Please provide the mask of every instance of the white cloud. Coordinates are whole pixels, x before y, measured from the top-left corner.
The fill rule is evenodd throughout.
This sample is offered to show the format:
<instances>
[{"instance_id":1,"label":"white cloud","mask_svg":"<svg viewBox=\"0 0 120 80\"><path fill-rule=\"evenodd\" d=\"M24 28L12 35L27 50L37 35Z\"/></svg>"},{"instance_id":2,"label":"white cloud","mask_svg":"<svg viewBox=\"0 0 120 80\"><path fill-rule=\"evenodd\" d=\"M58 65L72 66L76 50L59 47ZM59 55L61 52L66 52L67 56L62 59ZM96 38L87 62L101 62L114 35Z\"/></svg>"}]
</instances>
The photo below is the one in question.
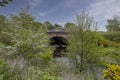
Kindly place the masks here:
<instances>
[{"instance_id":1,"label":"white cloud","mask_svg":"<svg viewBox=\"0 0 120 80\"><path fill-rule=\"evenodd\" d=\"M29 1L29 5L32 7L35 7L42 3L42 0L27 0Z\"/></svg>"},{"instance_id":2,"label":"white cloud","mask_svg":"<svg viewBox=\"0 0 120 80\"><path fill-rule=\"evenodd\" d=\"M91 15L94 16L95 20L98 22L100 27L98 28L101 30L105 30L104 24L105 26L106 24L106 20L111 18L115 15L116 15L120 16L120 0L98 0L100 1L96 0L93 2L95 3L90 4L90 6L88 6L88 10Z\"/></svg>"}]
</instances>

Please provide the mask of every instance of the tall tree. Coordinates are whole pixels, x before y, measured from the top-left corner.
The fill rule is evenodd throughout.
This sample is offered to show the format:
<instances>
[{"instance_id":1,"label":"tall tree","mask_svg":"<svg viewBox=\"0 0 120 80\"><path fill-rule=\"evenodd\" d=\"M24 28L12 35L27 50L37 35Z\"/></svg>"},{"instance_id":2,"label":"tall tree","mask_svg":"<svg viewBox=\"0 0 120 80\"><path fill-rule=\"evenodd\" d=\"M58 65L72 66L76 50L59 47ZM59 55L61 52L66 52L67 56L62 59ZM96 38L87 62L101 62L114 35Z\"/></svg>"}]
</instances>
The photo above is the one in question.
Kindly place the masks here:
<instances>
[{"instance_id":1,"label":"tall tree","mask_svg":"<svg viewBox=\"0 0 120 80\"><path fill-rule=\"evenodd\" d=\"M76 25L73 23L67 22L69 23L67 23L64 25L65 29L69 29L70 27L74 27Z\"/></svg>"},{"instance_id":2,"label":"tall tree","mask_svg":"<svg viewBox=\"0 0 120 80\"><path fill-rule=\"evenodd\" d=\"M57 24L53 24L55 25L52 27L57 28L61 28L61 25Z\"/></svg>"},{"instance_id":3,"label":"tall tree","mask_svg":"<svg viewBox=\"0 0 120 80\"><path fill-rule=\"evenodd\" d=\"M112 19L108 19L107 22L109 24L106 25L107 31L120 31L120 17L118 16L116 16Z\"/></svg>"},{"instance_id":4,"label":"tall tree","mask_svg":"<svg viewBox=\"0 0 120 80\"><path fill-rule=\"evenodd\" d=\"M45 30L50 30L54 28L52 24L53 23L48 22L50 21L45 21L43 24L43 26L47 29Z\"/></svg>"},{"instance_id":5,"label":"tall tree","mask_svg":"<svg viewBox=\"0 0 120 80\"><path fill-rule=\"evenodd\" d=\"M68 48L69 52L69 56L72 62L74 63L77 70L79 72L85 71L89 69L90 71L90 69L92 70L93 65L95 69L95 65L96 67L98 63L97 61L99 61L99 55L98 50L99 52L98 48L99 50L97 43L98 43L98 39L95 30L96 32L96 23L94 23L93 18L88 15L87 13L83 12L83 13L77 16L77 22L76 26L72 27L67 30L69 30L71 39L70 39Z\"/></svg>"},{"instance_id":6,"label":"tall tree","mask_svg":"<svg viewBox=\"0 0 120 80\"><path fill-rule=\"evenodd\" d=\"M34 21L36 19L32 16L33 15L29 13L30 6L28 6L26 7L19 12L19 18L23 27L29 28Z\"/></svg>"},{"instance_id":7,"label":"tall tree","mask_svg":"<svg viewBox=\"0 0 120 80\"><path fill-rule=\"evenodd\" d=\"M30 7L28 6L22 9L21 10L17 15L11 14L9 20L11 23L11 27L22 28L22 27L27 29L34 26L31 25L35 22L35 18L32 16L33 15L29 13L29 11ZM16 26L13 26L14 25Z\"/></svg>"}]
</instances>

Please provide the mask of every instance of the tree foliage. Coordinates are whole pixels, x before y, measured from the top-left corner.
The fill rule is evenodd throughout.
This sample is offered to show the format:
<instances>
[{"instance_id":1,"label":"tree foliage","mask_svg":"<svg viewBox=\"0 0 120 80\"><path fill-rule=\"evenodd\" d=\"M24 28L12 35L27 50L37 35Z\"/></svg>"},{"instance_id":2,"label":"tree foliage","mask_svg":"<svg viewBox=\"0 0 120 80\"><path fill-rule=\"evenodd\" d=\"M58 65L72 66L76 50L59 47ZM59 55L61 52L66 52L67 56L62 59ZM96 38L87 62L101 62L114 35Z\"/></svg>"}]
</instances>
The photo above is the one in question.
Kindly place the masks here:
<instances>
[{"instance_id":1,"label":"tree foliage","mask_svg":"<svg viewBox=\"0 0 120 80\"><path fill-rule=\"evenodd\" d=\"M54 24L54 28L61 28L61 25L58 24Z\"/></svg>"},{"instance_id":2,"label":"tree foliage","mask_svg":"<svg viewBox=\"0 0 120 80\"><path fill-rule=\"evenodd\" d=\"M40 70L41 72L41 67L42 69L44 68L50 64L52 57L52 48L50 47L48 42L49 42L48 36L46 33L46 31L42 24L42 23L35 21L35 19L28 11L28 9L24 8L26 9L22 9L17 15L11 14L9 18L7 18L4 16L0 16L0 23L1 21L0 28L1 28L0 35L0 55L2 55L0 58L5 59L6 62L8 62L8 66L9 65L13 67L9 69L11 75L13 75L14 76L10 76L9 80L26 80L30 79L30 78L34 80L41 80L39 79L37 78L41 76L38 76L38 75L33 78L31 78L34 75L30 76L29 69L30 68L34 66L35 67L35 71L39 72ZM0 79L1 77L1 75L4 75L0 73ZM9 79L1 79L3 80L7 80ZM40 75L42 73L39 73L39 74ZM39 67L39 70L36 70L38 69ZM1 67L1 63L0 65ZM42 80L44 79L40 79ZM32 72L31 73L32 75ZM8 74L9 76L9 73Z\"/></svg>"},{"instance_id":3,"label":"tree foliage","mask_svg":"<svg viewBox=\"0 0 120 80\"><path fill-rule=\"evenodd\" d=\"M69 23L67 23L64 25L65 29L68 29L75 26L75 24L73 23L67 22Z\"/></svg>"},{"instance_id":4,"label":"tree foliage","mask_svg":"<svg viewBox=\"0 0 120 80\"><path fill-rule=\"evenodd\" d=\"M72 59L72 61L75 65L79 72L86 71L88 69L92 69L93 65L94 67L97 66L100 60L99 59L99 50L98 43L99 39L95 31L96 31L96 25L93 21L92 17L88 16L88 14L83 12L83 13L77 16L77 25L73 27L68 29L70 33L71 38L69 44L68 48L69 52L70 59Z\"/></svg>"},{"instance_id":5,"label":"tree foliage","mask_svg":"<svg viewBox=\"0 0 120 80\"><path fill-rule=\"evenodd\" d=\"M45 21L43 24L43 26L47 29L45 30L49 30L53 29L53 27L52 23L48 22L50 21Z\"/></svg>"},{"instance_id":6,"label":"tree foliage","mask_svg":"<svg viewBox=\"0 0 120 80\"><path fill-rule=\"evenodd\" d=\"M0 16L0 30L1 32L3 28L4 30L8 24L7 25L7 20L5 16L1 15Z\"/></svg>"},{"instance_id":7,"label":"tree foliage","mask_svg":"<svg viewBox=\"0 0 120 80\"><path fill-rule=\"evenodd\" d=\"M120 39L119 35L120 37L120 32L118 31L114 32L107 32L102 34L106 40L112 41L113 42L120 43Z\"/></svg>"},{"instance_id":8,"label":"tree foliage","mask_svg":"<svg viewBox=\"0 0 120 80\"><path fill-rule=\"evenodd\" d=\"M107 31L120 31L120 17L118 16L116 16L112 19L108 19L107 22L109 24L106 25Z\"/></svg>"},{"instance_id":9,"label":"tree foliage","mask_svg":"<svg viewBox=\"0 0 120 80\"><path fill-rule=\"evenodd\" d=\"M1 7L5 6L11 2L13 2L13 0L1 0L0 2L0 6L3 6Z\"/></svg>"},{"instance_id":10,"label":"tree foliage","mask_svg":"<svg viewBox=\"0 0 120 80\"><path fill-rule=\"evenodd\" d=\"M54 24L54 25L50 22L49 21L45 21L43 24L43 26L46 30L50 30L56 28L61 28L61 25L57 24Z\"/></svg>"},{"instance_id":11,"label":"tree foliage","mask_svg":"<svg viewBox=\"0 0 120 80\"><path fill-rule=\"evenodd\" d=\"M9 71L10 66L2 59L0 59L0 80L6 80L11 78L9 77L13 77L12 76Z\"/></svg>"}]
</instances>

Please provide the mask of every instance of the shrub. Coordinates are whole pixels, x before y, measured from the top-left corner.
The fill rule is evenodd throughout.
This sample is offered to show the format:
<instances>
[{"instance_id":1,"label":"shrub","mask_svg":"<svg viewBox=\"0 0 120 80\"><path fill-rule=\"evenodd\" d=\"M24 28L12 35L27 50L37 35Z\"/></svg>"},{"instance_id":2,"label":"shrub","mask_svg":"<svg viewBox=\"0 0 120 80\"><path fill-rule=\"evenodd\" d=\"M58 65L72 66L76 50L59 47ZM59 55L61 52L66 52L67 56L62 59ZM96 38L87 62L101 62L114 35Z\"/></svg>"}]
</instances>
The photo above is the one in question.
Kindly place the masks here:
<instances>
[{"instance_id":1,"label":"shrub","mask_svg":"<svg viewBox=\"0 0 120 80\"><path fill-rule=\"evenodd\" d=\"M120 47L120 43L114 42L112 44L113 47Z\"/></svg>"},{"instance_id":2,"label":"shrub","mask_svg":"<svg viewBox=\"0 0 120 80\"><path fill-rule=\"evenodd\" d=\"M112 43L110 41L106 40L105 39L102 43L104 47L109 47Z\"/></svg>"},{"instance_id":3,"label":"shrub","mask_svg":"<svg viewBox=\"0 0 120 80\"><path fill-rule=\"evenodd\" d=\"M7 45L11 45L12 43L12 35L11 37L10 33L6 32L1 32L0 35L0 42L1 42Z\"/></svg>"},{"instance_id":4,"label":"shrub","mask_svg":"<svg viewBox=\"0 0 120 80\"><path fill-rule=\"evenodd\" d=\"M32 65L41 67L42 68L47 68L45 67L50 65L48 64L50 64L53 57L53 55L51 51L52 50L45 50L47 51L43 53L39 53L34 56L31 60Z\"/></svg>"},{"instance_id":5,"label":"shrub","mask_svg":"<svg viewBox=\"0 0 120 80\"><path fill-rule=\"evenodd\" d=\"M103 33L103 35L105 39L111 41L120 43L118 42L120 42L120 38L119 35L120 37L120 32L105 32L107 33Z\"/></svg>"},{"instance_id":6,"label":"shrub","mask_svg":"<svg viewBox=\"0 0 120 80\"><path fill-rule=\"evenodd\" d=\"M46 53L46 52L51 50L51 49L48 44L48 40L47 36L44 31L45 30L40 29L39 28L37 32L34 32L31 28L29 29L24 29L16 30L17 33L16 34L14 37L14 39L16 43L14 46L16 48L14 48L16 52L15 53L23 56L24 58L32 60L30 59L34 58L36 55L40 54L42 55L42 54Z\"/></svg>"},{"instance_id":7,"label":"shrub","mask_svg":"<svg viewBox=\"0 0 120 80\"><path fill-rule=\"evenodd\" d=\"M4 60L0 59L0 80L10 80L11 76L12 77L9 71L9 67L10 68L6 62Z\"/></svg>"},{"instance_id":8,"label":"shrub","mask_svg":"<svg viewBox=\"0 0 120 80\"><path fill-rule=\"evenodd\" d=\"M106 69L103 70L104 76L103 74L103 78L110 80L120 80L120 66L119 66L115 64L109 64Z\"/></svg>"}]
</instances>

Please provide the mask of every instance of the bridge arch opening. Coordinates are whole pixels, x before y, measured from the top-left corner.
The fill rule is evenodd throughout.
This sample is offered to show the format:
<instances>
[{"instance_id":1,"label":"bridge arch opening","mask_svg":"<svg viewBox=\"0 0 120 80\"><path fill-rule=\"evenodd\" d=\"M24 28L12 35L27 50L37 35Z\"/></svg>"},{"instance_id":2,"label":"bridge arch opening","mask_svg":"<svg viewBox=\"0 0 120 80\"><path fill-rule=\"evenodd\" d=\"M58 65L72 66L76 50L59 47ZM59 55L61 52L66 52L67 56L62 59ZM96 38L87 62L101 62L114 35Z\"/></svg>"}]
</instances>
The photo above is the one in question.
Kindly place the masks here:
<instances>
[{"instance_id":1,"label":"bridge arch opening","mask_svg":"<svg viewBox=\"0 0 120 80\"><path fill-rule=\"evenodd\" d=\"M55 49L53 55L55 57L60 57L65 55L63 53L67 51L66 49L68 44L68 40L63 37L57 36L50 38L50 45L55 47Z\"/></svg>"}]
</instances>

